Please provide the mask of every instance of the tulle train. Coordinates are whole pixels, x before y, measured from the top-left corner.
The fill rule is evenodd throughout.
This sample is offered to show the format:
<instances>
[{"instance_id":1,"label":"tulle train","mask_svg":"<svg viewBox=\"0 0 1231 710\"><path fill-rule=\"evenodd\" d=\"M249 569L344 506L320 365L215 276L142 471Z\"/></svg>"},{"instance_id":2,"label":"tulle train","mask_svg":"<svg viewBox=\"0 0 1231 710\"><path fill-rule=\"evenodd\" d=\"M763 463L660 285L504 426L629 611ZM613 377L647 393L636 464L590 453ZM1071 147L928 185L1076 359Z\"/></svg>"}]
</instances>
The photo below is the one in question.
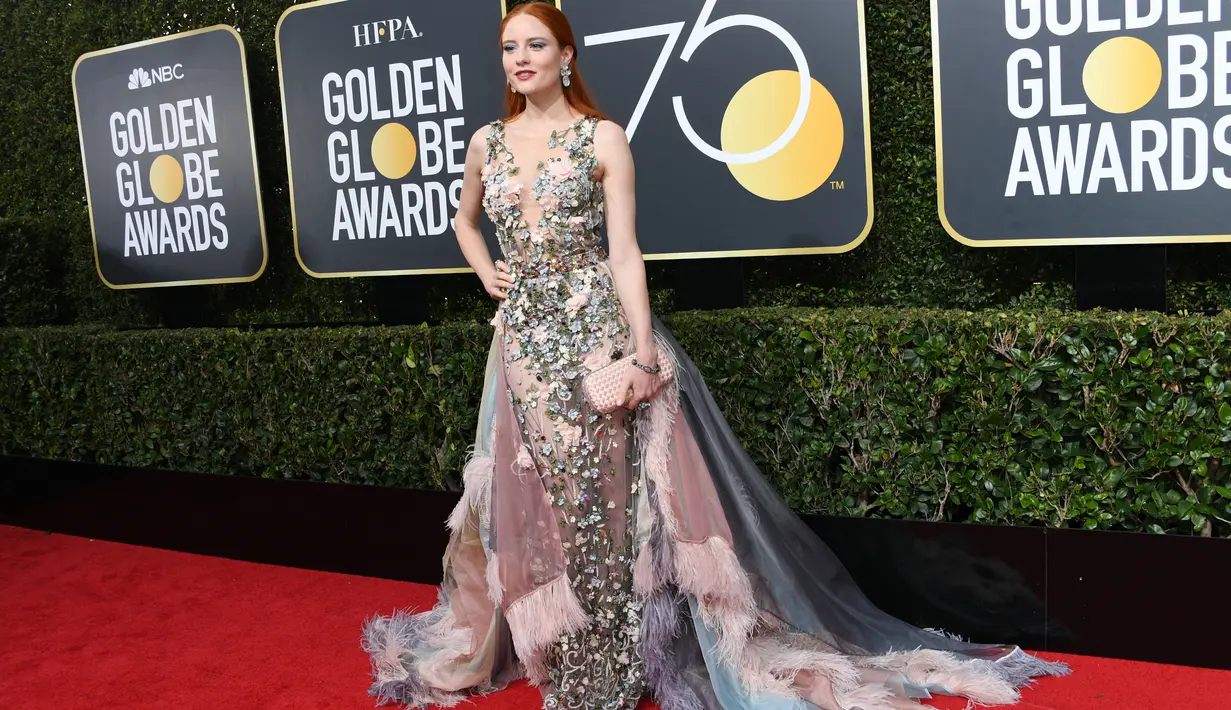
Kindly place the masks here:
<instances>
[{"instance_id":1,"label":"tulle train","mask_svg":"<svg viewBox=\"0 0 1231 710\"><path fill-rule=\"evenodd\" d=\"M640 654L646 692L665 710L896 710L922 707L915 701L937 695L962 696L979 705L1011 705L1033 678L1068 674L1066 665L1040 660L1016 647L970 643L947 634L916 628L877 609L869 602L828 547L786 507L731 432L694 365L661 322L655 319L655 336L676 361L677 383L663 391L635 425L636 495L634 586L641 607ZM521 676L541 687L550 684L544 658L560 637L589 623L566 574L527 573L525 540L536 540L535 560L563 559L559 538L511 527L515 521L548 517L550 505L539 486L529 485L513 412L506 398L498 330L490 351L474 449L464 473L464 495L448 521L451 533L439 600L431 610L372 617L365 622L362 645L373 665L370 693L379 705L452 706L470 695L495 692Z\"/></svg>"}]
</instances>

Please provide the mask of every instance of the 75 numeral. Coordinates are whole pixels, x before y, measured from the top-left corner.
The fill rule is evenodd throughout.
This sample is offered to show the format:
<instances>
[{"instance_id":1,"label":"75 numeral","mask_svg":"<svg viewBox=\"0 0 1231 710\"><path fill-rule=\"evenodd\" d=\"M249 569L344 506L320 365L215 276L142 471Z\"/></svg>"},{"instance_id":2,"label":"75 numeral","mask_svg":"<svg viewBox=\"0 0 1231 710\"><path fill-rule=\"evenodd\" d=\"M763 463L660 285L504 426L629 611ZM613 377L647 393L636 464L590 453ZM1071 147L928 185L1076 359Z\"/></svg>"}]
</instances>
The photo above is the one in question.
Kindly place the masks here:
<instances>
[{"instance_id":1,"label":"75 numeral","mask_svg":"<svg viewBox=\"0 0 1231 710\"><path fill-rule=\"evenodd\" d=\"M759 162L777 153L793 139L802 125L810 102L811 82L807 60L797 41L780 25L760 16L743 14L728 16L710 23L710 17L717 0L706 0L692 30L685 41L680 57L686 63L705 40L723 30L733 27L753 27L761 29L776 37L789 51L795 63L800 80L799 101L792 121L780 136L764 148L748 153L732 153L715 148L698 135L688 120L681 95L672 97L675 116L682 131L696 149L712 159L729 164L747 164ZM585 36L583 41L586 46L609 44L661 36L668 38L645 85L626 130L626 134L631 141L670 56L686 23L677 22Z\"/></svg>"}]
</instances>

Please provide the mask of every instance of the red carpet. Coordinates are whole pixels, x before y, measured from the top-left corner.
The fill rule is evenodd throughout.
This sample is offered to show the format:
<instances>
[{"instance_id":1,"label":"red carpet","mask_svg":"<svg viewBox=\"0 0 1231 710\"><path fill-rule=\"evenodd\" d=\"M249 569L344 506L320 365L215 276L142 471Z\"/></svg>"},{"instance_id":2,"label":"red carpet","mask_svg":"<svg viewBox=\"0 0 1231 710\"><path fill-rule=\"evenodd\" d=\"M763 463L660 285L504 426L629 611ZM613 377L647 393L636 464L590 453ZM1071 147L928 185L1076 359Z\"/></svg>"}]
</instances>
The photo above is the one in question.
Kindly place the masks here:
<instances>
[{"instance_id":1,"label":"red carpet","mask_svg":"<svg viewBox=\"0 0 1231 710\"><path fill-rule=\"evenodd\" d=\"M375 706L366 693L368 664L357 643L364 616L404 606L426 606L436 598L433 587L232 561L0 526L0 706L6 710L65 710L111 708L245 710L261 708L367 710ZM1065 656L1075 670L1073 677L1041 680L1016 707L1031 710L1231 710L1231 672ZM476 710L535 710L540 707L538 691L523 684L475 701ZM944 698L935 707L950 709L965 707L962 702Z\"/></svg>"}]
</instances>

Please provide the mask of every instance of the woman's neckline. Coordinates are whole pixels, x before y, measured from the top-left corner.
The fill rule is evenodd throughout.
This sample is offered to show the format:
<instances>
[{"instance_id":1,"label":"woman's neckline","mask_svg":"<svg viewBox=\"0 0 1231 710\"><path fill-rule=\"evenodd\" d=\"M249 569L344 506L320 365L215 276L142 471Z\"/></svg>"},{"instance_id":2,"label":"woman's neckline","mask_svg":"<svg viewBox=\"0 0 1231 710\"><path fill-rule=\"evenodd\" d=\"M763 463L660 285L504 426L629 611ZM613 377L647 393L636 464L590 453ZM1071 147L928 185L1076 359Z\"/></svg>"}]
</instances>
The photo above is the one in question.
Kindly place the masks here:
<instances>
[{"instance_id":1,"label":"woman's neckline","mask_svg":"<svg viewBox=\"0 0 1231 710\"><path fill-rule=\"evenodd\" d=\"M575 129L591 117L583 114L580 118L566 125L562 128L553 129L548 135L548 140L553 135L562 135L566 134L571 130ZM501 124L506 130L512 121L505 119L500 119Z\"/></svg>"}]
</instances>

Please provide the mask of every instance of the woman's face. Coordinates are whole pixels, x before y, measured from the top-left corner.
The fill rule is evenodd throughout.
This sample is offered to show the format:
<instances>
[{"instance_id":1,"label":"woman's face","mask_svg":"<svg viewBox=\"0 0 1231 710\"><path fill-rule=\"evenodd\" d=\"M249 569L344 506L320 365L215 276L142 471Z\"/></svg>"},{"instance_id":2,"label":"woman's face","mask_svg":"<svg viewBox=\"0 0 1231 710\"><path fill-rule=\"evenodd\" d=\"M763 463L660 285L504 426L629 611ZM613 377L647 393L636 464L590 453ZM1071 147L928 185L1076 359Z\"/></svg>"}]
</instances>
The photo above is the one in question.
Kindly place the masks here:
<instances>
[{"instance_id":1,"label":"woman's face","mask_svg":"<svg viewBox=\"0 0 1231 710\"><path fill-rule=\"evenodd\" d=\"M502 40L503 65L506 77L513 89L522 94L530 95L562 86L561 64L572 59L573 51L571 47L562 48L545 25L531 15L521 14L507 22Z\"/></svg>"}]
</instances>

